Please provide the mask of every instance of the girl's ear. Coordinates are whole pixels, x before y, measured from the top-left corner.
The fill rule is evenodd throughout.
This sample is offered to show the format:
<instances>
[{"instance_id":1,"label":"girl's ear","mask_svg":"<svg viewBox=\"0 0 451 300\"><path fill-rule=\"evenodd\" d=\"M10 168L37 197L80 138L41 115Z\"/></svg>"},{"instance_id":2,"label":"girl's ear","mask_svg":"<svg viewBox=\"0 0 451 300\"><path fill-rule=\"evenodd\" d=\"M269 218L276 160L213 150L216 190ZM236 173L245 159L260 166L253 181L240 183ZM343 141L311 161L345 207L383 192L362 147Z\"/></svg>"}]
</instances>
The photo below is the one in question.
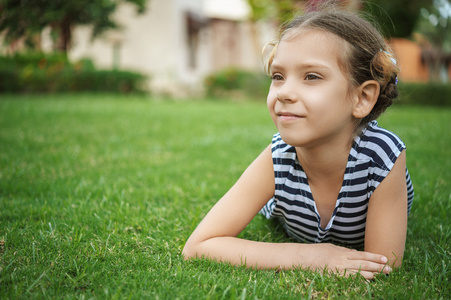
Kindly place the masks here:
<instances>
[{"instance_id":1,"label":"girl's ear","mask_svg":"<svg viewBox=\"0 0 451 300\"><path fill-rule=\"evenodd\" d=\"M374 106L377 101L379 95L380 89L380 85L374 80L365 81L359 88L358 86L355 97L355 101L353 111L353 116L360 119L366 117L370 113Z\"/></svg>"}]
</instances>

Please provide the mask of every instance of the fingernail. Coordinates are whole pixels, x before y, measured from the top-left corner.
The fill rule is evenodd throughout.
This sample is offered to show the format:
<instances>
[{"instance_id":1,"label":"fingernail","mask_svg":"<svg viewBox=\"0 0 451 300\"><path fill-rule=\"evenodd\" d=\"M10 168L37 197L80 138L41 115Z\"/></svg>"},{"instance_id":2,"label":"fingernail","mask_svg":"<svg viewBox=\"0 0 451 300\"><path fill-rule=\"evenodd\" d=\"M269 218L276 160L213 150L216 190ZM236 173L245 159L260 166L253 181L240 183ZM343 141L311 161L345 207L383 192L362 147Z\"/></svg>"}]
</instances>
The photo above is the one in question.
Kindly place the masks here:
<instances>
[{"instance_id":1,"label":"fingernail","mask_svg":"<svg viewBox=\"0 0 451 300\"><path fill-rule=\"evenodd\" d=\"M382 257L381 260L382 263L387 263L388 261L389 260L385 257Z\"/></svg>"}]
</instances>

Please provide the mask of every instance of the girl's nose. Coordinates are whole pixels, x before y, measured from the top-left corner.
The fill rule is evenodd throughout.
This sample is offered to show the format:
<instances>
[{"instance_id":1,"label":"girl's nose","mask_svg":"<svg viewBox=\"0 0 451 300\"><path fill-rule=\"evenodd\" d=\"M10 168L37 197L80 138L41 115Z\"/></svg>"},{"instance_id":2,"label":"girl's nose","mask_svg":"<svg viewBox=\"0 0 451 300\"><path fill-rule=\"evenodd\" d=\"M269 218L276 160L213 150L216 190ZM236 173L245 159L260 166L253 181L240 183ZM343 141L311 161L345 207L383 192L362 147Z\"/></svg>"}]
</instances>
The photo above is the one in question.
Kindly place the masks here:
<instances>
[{"instance_id":1,"label":"girl's nose","mask_svg":"<svg viewBox=\"0 0 451 300\"><path fill-rule=\"evenodd\" d=\"M277 92L277 100L283 102L292 102L296 101L297 97L296 86L293 82L287 81L286 80L282 86L281 86Z\"/></svg>"}]
</instances>

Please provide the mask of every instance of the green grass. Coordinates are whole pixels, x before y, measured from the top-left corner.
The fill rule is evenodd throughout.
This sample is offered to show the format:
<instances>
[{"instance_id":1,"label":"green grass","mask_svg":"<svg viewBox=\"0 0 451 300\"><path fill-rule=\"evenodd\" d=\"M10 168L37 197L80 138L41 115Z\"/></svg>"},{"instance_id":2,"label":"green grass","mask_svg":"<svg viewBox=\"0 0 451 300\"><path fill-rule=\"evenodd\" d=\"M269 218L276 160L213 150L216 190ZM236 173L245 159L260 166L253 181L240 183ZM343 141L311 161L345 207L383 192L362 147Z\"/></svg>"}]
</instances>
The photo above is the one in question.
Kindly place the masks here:
<instances>
[{"instance_id":1,"label":"green grass","mask_svg":"<svg viewBox=\"0 0 451 300\"><path fill-rule=\"evenodd\" d=\"M263 103L249 102L238 103L205 101L152 101L143 97L94 95L0 96L0 299L62 298L201 299L279 299L304 298L449 299L451 295L450 279L451 203L451 161L450 108L410 107L394 107L380 119L380 124L397 133L407 144L408 166L417 192L409 223L404 266L388 277L379 277L370 284L358 277L345 278L302 271L256 271L203 260L183 261L181 252L184 242L210 208L236 180L244 169L270 141L275 129ZM287 239L273 224L257 216L240 236L263 241L283 241Z\"/></svg>"}]
</instances>

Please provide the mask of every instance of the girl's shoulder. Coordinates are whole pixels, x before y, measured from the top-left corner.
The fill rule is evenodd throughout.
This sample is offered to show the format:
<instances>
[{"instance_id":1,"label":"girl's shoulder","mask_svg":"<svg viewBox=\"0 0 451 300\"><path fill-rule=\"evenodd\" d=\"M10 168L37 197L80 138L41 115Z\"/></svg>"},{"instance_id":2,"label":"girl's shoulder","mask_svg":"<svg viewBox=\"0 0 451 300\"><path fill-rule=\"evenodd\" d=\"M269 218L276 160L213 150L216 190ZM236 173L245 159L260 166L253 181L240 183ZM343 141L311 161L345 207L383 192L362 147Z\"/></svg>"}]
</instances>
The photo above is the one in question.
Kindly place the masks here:
<instances>
[{"instance_id":1,"label":"girl's shoulder","mask_svg":"<svg viewBox=\"0 0 451 300\"><path fill-rule=\"evenodd\" d=\"M368 125L362 132L360 135L355 138L353 147L351 153L355 160L369 160L373 162L384 169L391 169L397 158L406 147L403 141L394 133L378 125L377 121L371 121Z\"/></svg>"},{"instance_id":2,"label":"girl's shoulder","mask_svg":"<svg viewBox=\"0 0 451 300\"><path fill-rule=\"evenodd\" d=\"M394 133L386 129L379 126L377 121L371 121L368 125L362 132L360 138L362 141L375 143L377 144L382 142L386 142L391 146L398 148L400 147L404 149L405 145L401 138Z\"/></svg>"}]
</instances>

